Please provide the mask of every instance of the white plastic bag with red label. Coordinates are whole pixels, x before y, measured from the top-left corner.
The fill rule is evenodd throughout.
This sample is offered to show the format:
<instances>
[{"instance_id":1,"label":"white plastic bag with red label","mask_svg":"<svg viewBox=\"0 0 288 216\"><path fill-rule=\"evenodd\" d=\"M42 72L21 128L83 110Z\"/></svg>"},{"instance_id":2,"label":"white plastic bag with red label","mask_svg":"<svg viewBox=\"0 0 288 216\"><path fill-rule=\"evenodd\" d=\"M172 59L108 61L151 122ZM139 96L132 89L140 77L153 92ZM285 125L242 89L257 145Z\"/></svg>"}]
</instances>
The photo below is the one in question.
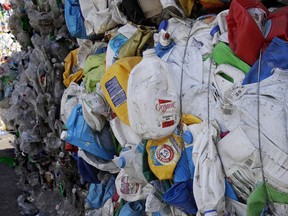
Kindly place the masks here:
<instances>
[{"instance_id":1,"label":"white plastic bag with red label","mask_svg":"<svg viewBox=\"0 0 288 216\"><path fill-rule=\"evenodd\" d=\"M158 139L166 136L172 133L176 128L179 122L180 118L179 98L177 92L168 64L160 58L155 55L154 49L145 50L142 61L132 69L128 80L127 99L127 103L130 126L135 130L135 132L145 139Z\"/></svg>"}]
</instances>

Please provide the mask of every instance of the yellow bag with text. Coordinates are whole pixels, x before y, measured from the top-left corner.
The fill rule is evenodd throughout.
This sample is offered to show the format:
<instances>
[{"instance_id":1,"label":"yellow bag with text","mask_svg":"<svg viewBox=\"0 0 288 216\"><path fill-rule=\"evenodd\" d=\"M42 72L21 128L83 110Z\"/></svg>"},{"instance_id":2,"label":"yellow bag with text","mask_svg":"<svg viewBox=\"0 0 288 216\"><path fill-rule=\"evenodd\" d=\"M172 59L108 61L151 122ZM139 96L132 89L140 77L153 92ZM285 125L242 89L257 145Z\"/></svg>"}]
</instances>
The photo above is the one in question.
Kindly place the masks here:
<instances>
[{"instance_id":1,"label":"yellow bag with text","mask_svg":"<svg viewBox=\"0 0 288 216\"><path fill-rule=\"evenodd\" d=\"M113 111L118 117L121 121L130 126L129 121L127 106L127 90L128 78L130 73L134 66L136 66L142 59L142 57L127 57L122 59L118 60L114 63L108 69L104 74L100 82L101 88L105 98Z\"/></svg>"},{"instance_id":2,"label":"yellow bag with text","mask_svg":"<svg viewBox=\"0 0 288 216\"><path fill-rule=\"evenodd\" d=\"M173 133L170 136L166 137L156 140L150 140L148 141L146 146L146 150L148 154L148 163L151 170L159 180L172 180L174 171L181 156L182 144L182 137L177 135Z\"/></svg>"}]
</instances>

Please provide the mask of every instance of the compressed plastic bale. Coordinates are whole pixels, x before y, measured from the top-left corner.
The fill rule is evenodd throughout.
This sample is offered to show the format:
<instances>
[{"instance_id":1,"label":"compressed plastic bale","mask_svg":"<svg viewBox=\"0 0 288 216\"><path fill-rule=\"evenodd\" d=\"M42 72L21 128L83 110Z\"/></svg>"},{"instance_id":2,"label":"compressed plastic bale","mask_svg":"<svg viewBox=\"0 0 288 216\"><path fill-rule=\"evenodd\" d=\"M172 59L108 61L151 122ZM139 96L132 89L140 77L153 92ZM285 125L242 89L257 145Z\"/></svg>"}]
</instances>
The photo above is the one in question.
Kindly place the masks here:
<instances>
[{"instance_id":1,"label":"compressed plastic bale","mask_svg":"<svg viewBox=\"0 0 288 216\"><path fill-rule=\"evenodd\" d=\"M31 197L36 200L35 205L39 210L39 215L49 214L53 215L57 214L55 206L59 214L63 214L63 210L70 215L79 215L84 207L75 202L75 193L70 193L72 187L79 179L77 173L76 164L71 160L67 163L69 156L63 153L58 155L64 146L61 140L59 140L59 127L62 131L62 123L59 125L59 106L57 106L62 95L63 84L57 87L57 83L59 76L57 77L56 71L61 69L56 65L52 65L53 59L51 59L50 46L47 34L55 30L55 26L60 28L53 33L65 35L65 28L61 28L63 21L61 17L61 10L59 10L57 26L55 23L55 16L51 14L46 14L50 9L47 1L40 1L37 8L31 1L18 1L14 6L16 9L18 26L13 29L13 33L26 32L32 35L32 30L35 33L31 39L34 48L28 47L27 51L23 49L22 54L13 59L19 66L19 82L15 82L16 87L10 99L12 107L10 111L14 113L9 118L16 127L18 136L14 143L16 156L20 166L17 172L20 174L19 179L23 190L32 193ZM64 199L59 193L66 194L66 199L75 203L67 205L60 204ZM48 204L42 198L46 196L53 197ZM64 61L63 56L58 55L58 62ZM85 199L77 194L79 203ZM39 14L43 15L41 19L34 19ZM55 191L60 197L51 196ZM69 166L69 170L64 171L64 166ZM46 189L46 193L41 193L41 188ZM29 26L29 18L31 22L33 27ZM20 20L21 15L26 19ZM59 54L56 49L54 55Z\"/></svg>"}]
</instances>

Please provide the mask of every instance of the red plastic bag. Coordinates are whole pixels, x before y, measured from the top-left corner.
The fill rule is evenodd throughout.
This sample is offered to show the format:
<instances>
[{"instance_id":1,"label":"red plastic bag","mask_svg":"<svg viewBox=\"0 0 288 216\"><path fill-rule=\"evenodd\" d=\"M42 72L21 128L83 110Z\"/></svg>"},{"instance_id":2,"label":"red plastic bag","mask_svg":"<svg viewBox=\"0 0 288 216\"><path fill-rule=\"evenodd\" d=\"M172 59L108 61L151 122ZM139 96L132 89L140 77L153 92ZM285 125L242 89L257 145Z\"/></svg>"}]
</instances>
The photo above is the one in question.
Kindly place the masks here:
<instances>
[{"instance_id":1,"label":"red plastic bag","mask_svg":"<svg viewBox=\"0 0 288 216\"><path fill-rule=\"evenodd\" d=\"M232 50L237 56L250 65L252 65L258 60L259 54L261 48L266 48L273 39L274 37L278 37L284 40L288 41L288 7L283 7L272 13L270 13L264 5L258 0L233 0L230 6L229 13L226 18L228 29L228 37L230 46ZM251 8L257 8L262 10L266 13L267 19L265 23L265 31L260 29L253 17L248 10Z\"/></svg>"},{"instance_id":2,"label":"red plastic bag","mask_svg":"<svg viewBox=\"0 0 288 216\"><path fill-rule=\"evenodd\" d=\"M230 46L233 51L237 56L250 65L257 61L259 55L259 51L261 48L265 40L264 36L262 32L253 18L250 14L247 9L252 8L259 8L263 10L268 16L269 12L266 8L260 1L256 0L233 0L230 6L229 13L226 18L228 29L228 37Z\"/></svg>"},{"instance_id":3,"label":"red plastic bag","mask_svg":"<svg viewBox=\"0 0 288 216\"><path fill-rule=\"evenodd\" d=\"M266 42L270 42L274 39L272 38L276 37L276 36L284 40L288 41L288 6L281 8L274 12L269 14L267 22L271 21L271 28L265 40Z\"/></svg>"}]
</instances>

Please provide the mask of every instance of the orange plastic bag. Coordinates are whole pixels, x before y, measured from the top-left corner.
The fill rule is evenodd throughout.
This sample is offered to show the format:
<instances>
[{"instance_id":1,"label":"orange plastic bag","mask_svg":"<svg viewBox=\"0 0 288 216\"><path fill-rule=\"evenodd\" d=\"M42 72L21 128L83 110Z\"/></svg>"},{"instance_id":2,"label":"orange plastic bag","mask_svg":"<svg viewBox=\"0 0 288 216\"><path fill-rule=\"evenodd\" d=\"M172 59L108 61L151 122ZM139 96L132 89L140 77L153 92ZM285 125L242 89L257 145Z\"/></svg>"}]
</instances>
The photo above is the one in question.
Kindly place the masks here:
<instances>
[{"instance_id":1,"label":"orange plastic bag","mask_svg":"<svg viewBox=\"0 0 288 216\"><path fill-rule=\"evenodd\" d=\"M83 77L83 69L79 68L77 64L78 64L78 58L77 60L78 52L79 48L70 52L64 60L65 70L65 71L63 74L63 84L67 87L69 87L70 83L73 82L79 82Z\"/></svg>"}]
</instances>

